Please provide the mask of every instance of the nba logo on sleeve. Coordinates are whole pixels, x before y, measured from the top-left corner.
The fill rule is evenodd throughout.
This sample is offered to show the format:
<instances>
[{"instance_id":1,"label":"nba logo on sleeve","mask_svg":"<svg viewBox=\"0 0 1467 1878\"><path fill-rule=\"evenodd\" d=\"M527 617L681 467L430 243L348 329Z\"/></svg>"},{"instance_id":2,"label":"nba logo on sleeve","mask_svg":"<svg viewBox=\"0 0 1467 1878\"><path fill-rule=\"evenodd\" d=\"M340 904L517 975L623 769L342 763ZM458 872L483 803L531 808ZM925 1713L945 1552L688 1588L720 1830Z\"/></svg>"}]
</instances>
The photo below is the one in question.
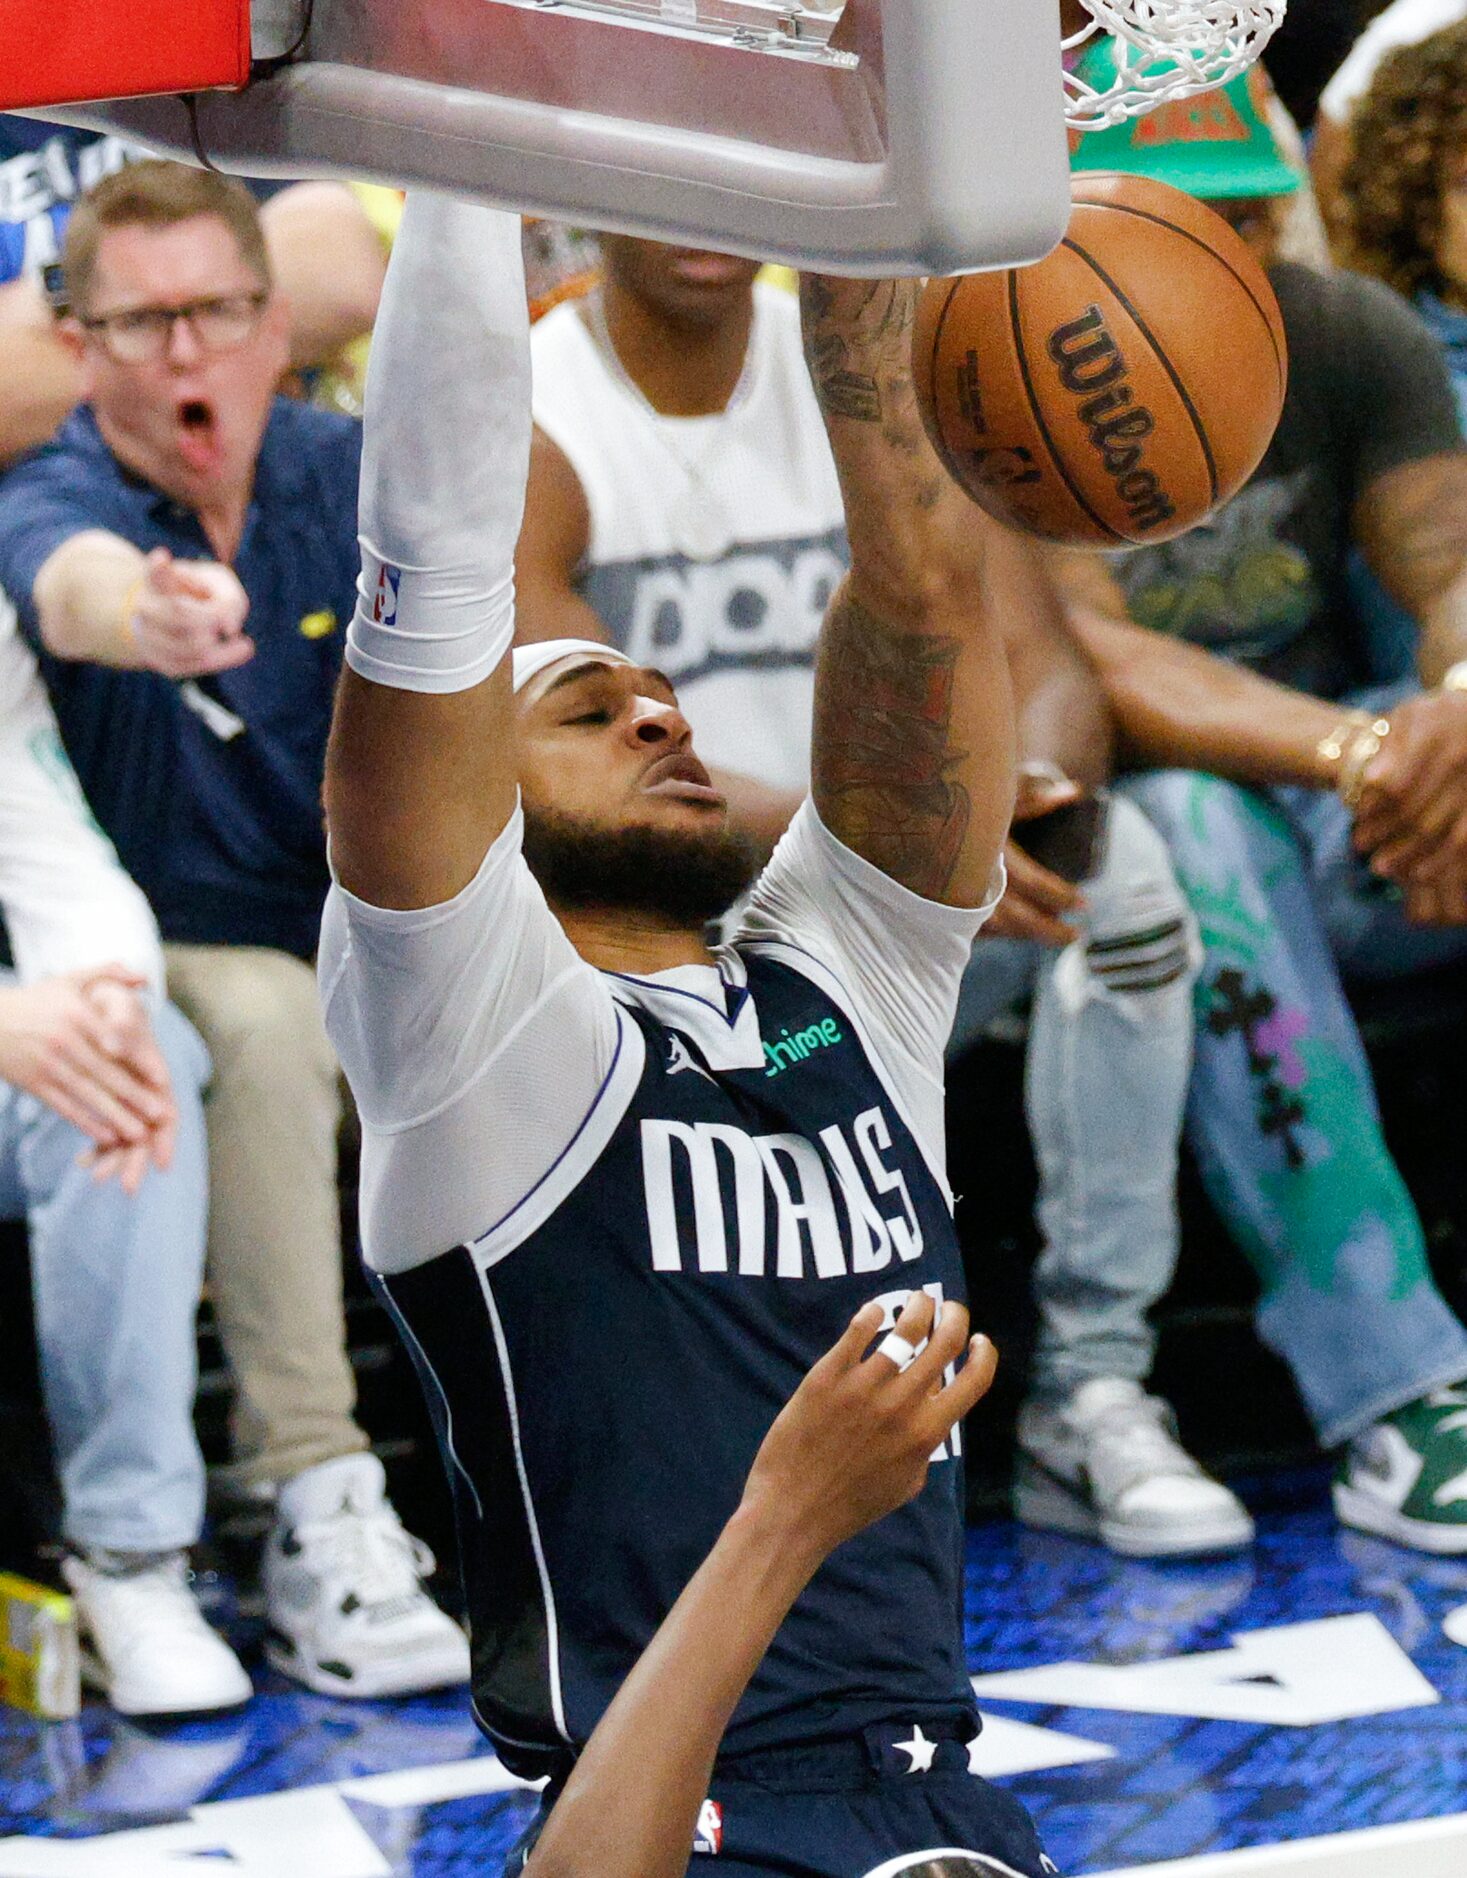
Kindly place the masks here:
<instances>
[{"instance_id":1,"label":"nba logo on sleeve","mask_svg":"<svg viewBox=\"0 0 1467 1878\"><path fill-rule=\"evenodd\" d=\"M723 1810L720 1804L711 1800L705 1800L700 1811L693 1847L694 1854L716 1855L721 1852L723 1833Z\"/></svg>"},{"instance_id":2,"label":"nba logo on sleeve","mask_svg":"<svg viewBox=\"0 0 1467 1878\"><path fill-rule=\"evenodd\" d=\"M380 563L375 587L371 618L374 623L392 624L396 617L401 569L387 563Z\"/></svg>"}]
</instances>

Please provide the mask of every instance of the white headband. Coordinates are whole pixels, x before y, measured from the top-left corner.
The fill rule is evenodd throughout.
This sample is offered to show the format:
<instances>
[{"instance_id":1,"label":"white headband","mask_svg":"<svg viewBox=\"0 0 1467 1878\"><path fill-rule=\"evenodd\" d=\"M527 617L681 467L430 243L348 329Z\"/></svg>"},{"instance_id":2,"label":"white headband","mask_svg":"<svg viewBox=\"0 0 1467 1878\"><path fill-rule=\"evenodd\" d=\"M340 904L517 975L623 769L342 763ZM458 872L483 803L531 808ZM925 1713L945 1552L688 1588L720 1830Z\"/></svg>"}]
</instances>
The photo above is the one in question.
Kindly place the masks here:
<instances>
[{"instance_id":1,"label":"white headband","mask_svg":"<svg viewBox=\"0 0 1467 1878\"><path fill-rule=\"evenodd\" d=\"M561 638L515 647L512 657L512 678L514 692L519 693L533 677L550 665L568 657L579 655L614 663L631 664L631 660L618 649L603 642L574 638Z\"/></svg>"}]
</instances>

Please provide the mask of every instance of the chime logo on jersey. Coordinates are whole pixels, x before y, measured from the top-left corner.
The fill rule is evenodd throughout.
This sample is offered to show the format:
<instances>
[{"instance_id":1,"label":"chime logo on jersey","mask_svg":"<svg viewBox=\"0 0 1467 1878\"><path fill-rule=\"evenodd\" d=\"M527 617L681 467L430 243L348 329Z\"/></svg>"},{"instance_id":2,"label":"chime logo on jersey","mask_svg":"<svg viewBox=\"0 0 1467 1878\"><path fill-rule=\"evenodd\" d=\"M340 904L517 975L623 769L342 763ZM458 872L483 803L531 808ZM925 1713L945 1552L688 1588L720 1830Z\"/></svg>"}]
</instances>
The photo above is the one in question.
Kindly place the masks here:
<instances>
[{"instance_id":1,"label":"chime logo on jersey","mask_svg":"<svg viewBox=\"0 0 1467 1878\"><path fill-rule=\"evenodd\" d=\"M737 1272L744 1276L833 1278L878 1271L898 1260L909 1263L921 1255L925 1241L904 1175L883 1157L892 1147L891 1126L879 1104L862 1112L848 1128L833 1123L812 1139L792 1132L755 1135L724 1122L646 1119L641 1122L642 1164L653 1268L659 1272ZM766 1251L771 1241L775 1252L772 1273Z\"/></svg>"},{"instance_id":2,"label":"chime logo on jersey","mask_svg":"<svg viewBox=\"0 0 1467 1878\"><path fill-rule=\"evenodd\" d=\"M694 1854L716 1855L721 1851L723 1840L723 1810L721 1804L707 1799L701 1807L694 1840L693 1848Z\"/></svg>"},{"instance_id":3,"label":"chime logo on jersey","mask_svg":"<svg viewBox=\"0 0 1467 1878\"><path fill-rule=\"evenodd\" d=\"M387 563L381 563L374 592L371 618L374 623L391 624L396 620L401 569Z\"/></svg>"}]
</instances>

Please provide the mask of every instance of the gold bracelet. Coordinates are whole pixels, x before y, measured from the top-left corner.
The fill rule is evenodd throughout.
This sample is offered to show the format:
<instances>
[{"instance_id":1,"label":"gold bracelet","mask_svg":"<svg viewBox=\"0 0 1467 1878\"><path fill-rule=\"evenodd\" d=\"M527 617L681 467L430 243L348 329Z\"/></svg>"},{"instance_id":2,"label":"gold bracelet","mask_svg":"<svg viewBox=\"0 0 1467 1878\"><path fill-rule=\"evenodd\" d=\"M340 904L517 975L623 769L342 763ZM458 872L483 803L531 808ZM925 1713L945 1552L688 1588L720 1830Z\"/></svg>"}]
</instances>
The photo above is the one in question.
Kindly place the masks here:
<instances>
[{"instance_id":1,"label":"gold bracelet","mask_svg":"<svg viewBox=\"0 0 1467 1878\"><path fill-rule=\"evenodd\" d=\"M1352 713L1320 740L1316 747L1319 757L1337 765L1334 782L1335 792L1349 809L1357 808L1364 789L1365 773L1374 757L1378 754L1390 732L1390 723L1387 717L1372 717L1366 711Z\"/></svg>"}]
</instances>

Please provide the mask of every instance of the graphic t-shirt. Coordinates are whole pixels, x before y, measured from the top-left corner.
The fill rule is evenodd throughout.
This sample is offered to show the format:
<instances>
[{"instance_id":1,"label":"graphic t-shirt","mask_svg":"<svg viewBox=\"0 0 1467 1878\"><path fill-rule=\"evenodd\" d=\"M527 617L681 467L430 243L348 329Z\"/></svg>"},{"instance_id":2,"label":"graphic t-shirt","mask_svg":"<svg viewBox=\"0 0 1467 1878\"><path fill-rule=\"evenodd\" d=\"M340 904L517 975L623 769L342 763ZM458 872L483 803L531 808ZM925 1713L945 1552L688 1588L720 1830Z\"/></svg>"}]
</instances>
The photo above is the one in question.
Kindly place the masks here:
<instances>
[{"instance_id":1,"label":"graphic t-shirt","mask_svg":"<svg viewBox=\"0 0 1467 1878\"><path fill-rule=\"evenodd\" d=\"M1289 342L1289 387L1278 431L1261 465L1244 489L1207 521L1175 541L1114 554L1109 564L1137 621L1253 667L1279 682L1325 697L1337 697L1371 680L1363 639L1350 603L1347 580L1356 503L1376 478L1403 465L1463 446L1453 389L1435 338L1415 312L1384 286L1346 272L1322 274L1287 263L1270 270Z\"/></svg>"}]
</instances>

